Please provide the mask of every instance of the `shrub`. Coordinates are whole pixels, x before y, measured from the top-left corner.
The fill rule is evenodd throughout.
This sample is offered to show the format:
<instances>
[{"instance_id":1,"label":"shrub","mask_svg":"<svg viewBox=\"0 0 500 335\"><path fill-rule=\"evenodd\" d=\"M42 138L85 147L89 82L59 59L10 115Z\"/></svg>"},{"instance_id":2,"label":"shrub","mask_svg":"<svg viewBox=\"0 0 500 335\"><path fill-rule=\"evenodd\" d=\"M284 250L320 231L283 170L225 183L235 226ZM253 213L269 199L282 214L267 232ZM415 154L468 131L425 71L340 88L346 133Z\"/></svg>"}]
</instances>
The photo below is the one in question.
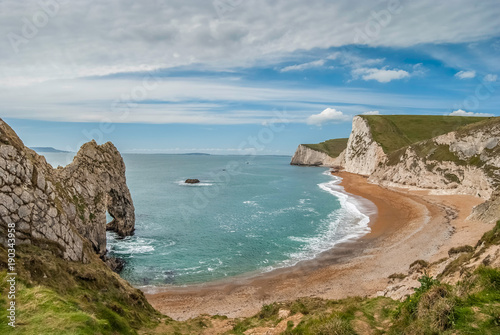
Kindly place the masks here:
<instances>
[{"instance_id":1,"label":"shrub","mask_svg":"<svg viewBox=\"0 0 500 335\"><path fill-rule=\"evenodd\" d=\"M314 334L321 335L350 335L355 334L354 330L348 321L340 318L336 317L318 326L314 330Z\"/></svg>"},{"instance_id":2,"label":"shrub","mask_svg":"<svg viewBox=\"0 0 500 335\"><path fill-rule=\"evenodd\" d=\"M426 274L425 274L417 280L420 282L421 286L415 289L416 294L420 294L424 293L429 290L432 286L440 284L440 282L438 280L431 277Z\"/></svg>"},{"instance_id":3,"label":"shrub","mask_svg":"<svg viewBox=\"0 0 500 335\"><path fill-rule=\"evenodd\" d=\"M407 277L408 276L402 273L393 273L395 274L392 274L387 278L392 279L403 279Z\"/></svg>"},{"instance_id":4,"label":"shrub","mask_svg":"<svg viewBox=\"0 0 500 335\"><path fill-rule=\"evenodd\" d=\"M421 260L417 260L410 264L409 268L411 269L412 268L416 266L418 266L420 268L426 268L430 265L429 264L427 261L423 260L419 259Z\"/></svg>"},{"instance_id":5,"label":"shrub","mask_svg":"<svg viewBox=\"0 0 500 335\"><path fill-rule=\"evenodd\" d=\"M478 244L479 245L484 243L487 246L495 244L500 244L500 221L498 221L495 226L492 230L485 233L482 237Z\"/></svg>"},{"instance_id":6,"label":"shrub","mask_svg":"<svg viewBox=\"0 0 500 335\"><path fill-rule=\"evenodd\" d=\"M465 246L455 247L449 249L448 254L450 257L453 255L461 253L470 253L474 251L474 249L473 247L468 245L463 245Z\"/></svg>"},{"instance_id":7,"label":"shrub","mask_svg":"<svg viewBox=\"0 0 500 335\"><path fill-rule=\"evenodd\" d=\"M261 319L267 319L278 315L279 309L279 305L275 303L271 303L273 304L265 305L264 305L258 315L258 318Z\"/></svg>"}]
</instances>

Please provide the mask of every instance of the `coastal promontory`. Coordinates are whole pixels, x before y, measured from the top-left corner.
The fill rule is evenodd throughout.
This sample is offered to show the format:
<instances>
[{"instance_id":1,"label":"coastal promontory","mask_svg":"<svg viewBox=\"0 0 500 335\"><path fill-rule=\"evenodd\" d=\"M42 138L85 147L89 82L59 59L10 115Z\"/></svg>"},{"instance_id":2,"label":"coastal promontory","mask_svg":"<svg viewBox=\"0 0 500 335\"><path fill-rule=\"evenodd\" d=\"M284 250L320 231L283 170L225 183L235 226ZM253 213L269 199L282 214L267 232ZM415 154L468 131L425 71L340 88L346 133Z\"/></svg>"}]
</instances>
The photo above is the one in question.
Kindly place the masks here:
<instances>
[{"instance_id":1,"label":"coastal promontory","mask_svg":"<svg viewBox=\"0 0 500 335\"><path fill-rule=\"evenodd\" d=\"M141 325L155 323L158 314L147 302L142 292L134 288L110 269L120 261L106 257L106 230L111 230L123 237L133 234L135 223L134 205L125 179L125 165L119 152L111 142L99 145L94 141L84 144L68 166L55 168L48 164L43 156L26 147L9 125L0 119L0 274L3 284L7 278L14 281L14 314L18 314L20 333L52 334L55 328L58 334L81 334L82 327L94 334L116 333L131 334ZM106 212L114 219L107 224ZM45 322L39 322L42 315Z\"/></svg>"},{"instance_id":2,"label":"coastal promontory","mask_svg":"<svg viewBox=\"0 0 500 335\"><path fill-rule=\"evenodd\" d=\"M121 236L131 235L134 230L135 220L133 203L125 180L125 167L122 157L111 142L99 146L95 141L84 144L79 151L70 165L55 169L47 163L44 157L27 148L10 127L0 119L0 176L1 196L0 214L2 222L0 229L5 230L0 239L1 244L6 245L5 235L7 224L15 223L17 244L43 245L50 243L54 245L62 257L69 260L87 262L91 252L104 257L106 251L106 229L115 231ZM113 219L108 225L106 221L106 210Z\"/></svg>"}]
</instances>

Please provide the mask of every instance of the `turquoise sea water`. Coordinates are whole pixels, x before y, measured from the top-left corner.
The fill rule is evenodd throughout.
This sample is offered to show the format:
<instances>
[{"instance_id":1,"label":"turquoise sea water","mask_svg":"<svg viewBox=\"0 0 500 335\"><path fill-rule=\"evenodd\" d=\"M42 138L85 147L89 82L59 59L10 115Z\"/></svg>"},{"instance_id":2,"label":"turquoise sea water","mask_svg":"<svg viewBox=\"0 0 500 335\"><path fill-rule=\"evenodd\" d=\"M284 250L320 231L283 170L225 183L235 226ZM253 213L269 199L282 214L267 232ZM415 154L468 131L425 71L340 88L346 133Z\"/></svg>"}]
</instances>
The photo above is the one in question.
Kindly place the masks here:
<instances>
[{"instance_id":1,"label":"turquoise sea water","mask_svg":"<svg viewBox=\"0 0 500 335\"><path fill-rule=\"evenodd\" d=\"M108 247L110 255L124 258L127 264L121 275L135 285L181 285L206 282L256 271L267 271L279 267L290 266L302 260L314 258L318 254L333 247L336 243L360 236L368 232L368 220L360 200L345 195L337 184L339 180L329 174L327 169L289 166L290 157L270 156L245 157L239 156L171 155L152 155L124 154L124 158L127 168L127 180L136 210L136 230L134 236L119 239L112 233L108 233ZM43 154L53 166L64 165L73 158L67 154ZM188 185L183 182L186 178L196 178L201 180L200 184Z\"/></svg>"}]
</instances>

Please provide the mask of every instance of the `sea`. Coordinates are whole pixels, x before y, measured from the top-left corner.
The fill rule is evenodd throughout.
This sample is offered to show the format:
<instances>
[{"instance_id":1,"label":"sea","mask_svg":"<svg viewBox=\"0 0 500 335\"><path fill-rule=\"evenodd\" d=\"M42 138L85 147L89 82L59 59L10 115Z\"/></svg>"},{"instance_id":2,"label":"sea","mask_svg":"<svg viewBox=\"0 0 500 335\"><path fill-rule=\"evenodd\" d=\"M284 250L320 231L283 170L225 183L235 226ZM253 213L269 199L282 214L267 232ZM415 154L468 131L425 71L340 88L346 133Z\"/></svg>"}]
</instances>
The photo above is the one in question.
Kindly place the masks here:
<instances>
[{"instance_id":1,"label":"sea","mask_svg":"<svg viewBox=\"0 0 500 335\"><path fill-rule=\"evenodd\" d=\"M374 209L374 205L358 197L347 194L339 184L340 178L332 175L327 168L291 166L289 156L239 156L148 154L124 154L127 181L135 206L136 222L134 235L122 239L112 232L107 232L107 247L110 256L119 257L125 260L125 266L120 275L137 287L172 285L178 286L205 283L247 274L266 272L274 269L293 266L298 262L311 259L343 242L357 239L369 232L369 215ZM56 167L70 163L74 155L66 153L43 153L49 163ZM189 178L200 179L199 184L187 184L183 181Z\"/></svg>"}]
</instances>

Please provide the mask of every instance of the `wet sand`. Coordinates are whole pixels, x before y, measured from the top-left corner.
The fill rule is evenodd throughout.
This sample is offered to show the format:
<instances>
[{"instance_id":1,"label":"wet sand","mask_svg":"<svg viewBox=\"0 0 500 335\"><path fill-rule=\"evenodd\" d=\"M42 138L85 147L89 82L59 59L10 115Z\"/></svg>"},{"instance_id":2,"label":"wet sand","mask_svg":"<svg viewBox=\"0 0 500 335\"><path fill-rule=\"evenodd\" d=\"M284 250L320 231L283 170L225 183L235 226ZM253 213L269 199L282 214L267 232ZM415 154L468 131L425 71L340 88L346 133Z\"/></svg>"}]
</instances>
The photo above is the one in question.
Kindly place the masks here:
<instances>
[{"instance_id":1,"label":"wet sand","mask_svg":"<svg viewBox=\"0 0 500 335\"><path fill-rule=\"evenodd\" d=\"M484 232L491 229L491 225L464 220L475 206L483 200L470 196L443 196L429 195L425 192L383 188L370 183L362 176L341 172L335 174L343 178L341 185L349 193L372 201L377 206L377 213L370 216L370 233L354 241L342 243L323 253L314 259L300 262L292 267L275 270L267 273L242 276L212 283L182 287L161 287L146 291L146 296L151 305L161 312L177 320L184 320L203 314L237 317L250 316L259 311L262 305L277 301L291 300L301 297L318 297L330 299L337 299L352 296L371 296L384 289L387 285L390 274L406 271L411 263L418 259L433 261L445 256L450 247L467 244L474 245Z\"/></svg>"}]
</instances>

